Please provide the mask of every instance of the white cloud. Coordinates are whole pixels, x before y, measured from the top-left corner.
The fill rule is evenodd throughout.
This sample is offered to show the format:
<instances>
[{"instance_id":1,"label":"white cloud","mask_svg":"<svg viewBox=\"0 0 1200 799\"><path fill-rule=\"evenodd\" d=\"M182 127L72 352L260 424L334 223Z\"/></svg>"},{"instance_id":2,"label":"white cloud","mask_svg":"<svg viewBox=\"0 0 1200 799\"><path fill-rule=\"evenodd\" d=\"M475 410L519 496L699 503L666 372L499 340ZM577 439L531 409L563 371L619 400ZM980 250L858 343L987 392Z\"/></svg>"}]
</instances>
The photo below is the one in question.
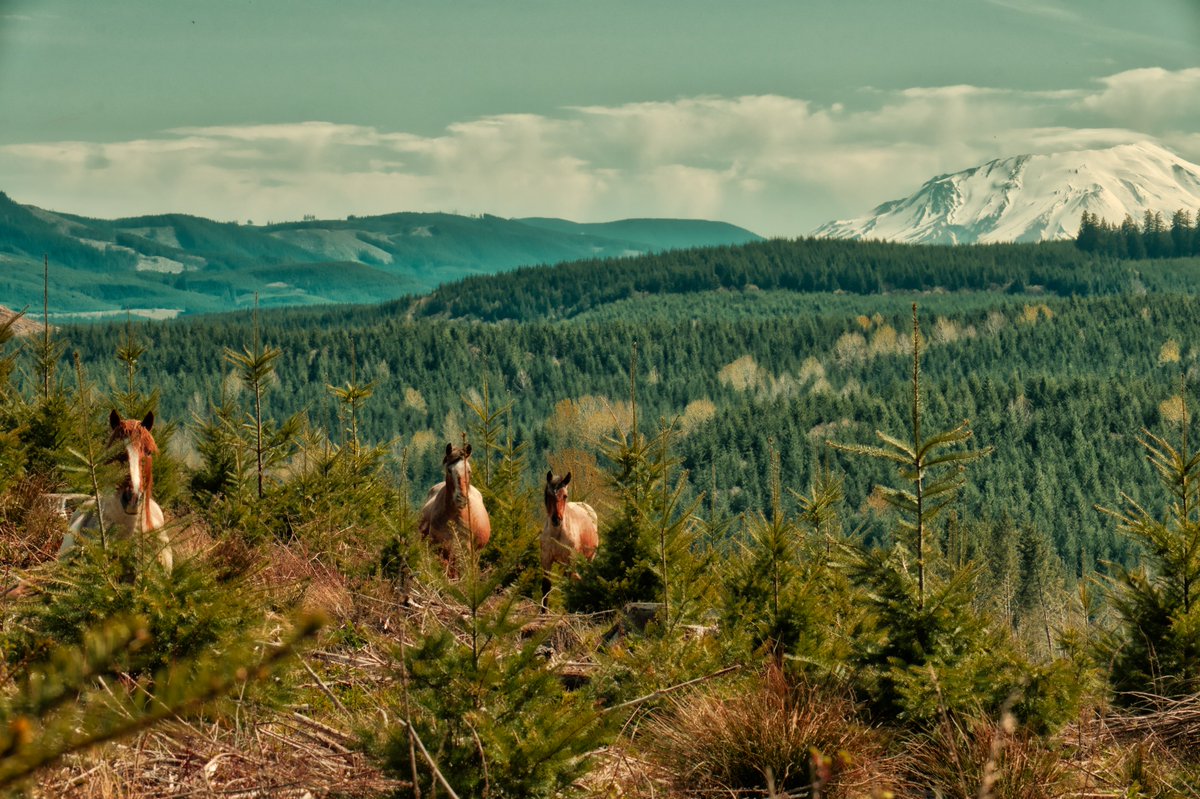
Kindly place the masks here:
<instances>
[{"instance_id":1,"label":"white cloud","mask_svg":"<svg viewBox=\"0 0 1200 799\"><path fill-rule=\"evenodd\" d=\"M178 211L225 219L284 220L311 213L326 217L408 210L484 211L507 216L554 215L586 220L639 216L695 216L725 219L766 234L799 235L832 218L856 215L885 200L908 194L930 176L1013 154L1104 146L1153 136L1192 160L1200 157L1199 110L1186 101L1200 95L1200 70L1144 69L1108 76L1092 86L1033 92L967 86L917 87L897 92L865 91L826 107L786 96L698 97L611 106L569 107L555 115L507 114L460 122L433 137L316 120L286 124L178 128L135 140L108 143L76 141L29 143L0 147L0 174L7 175L4 189L21 202L100 217Z\"/></svg>"},{"instance_id":2,"label":"white cloud","mask_svg":"<svg viewBox=\"0 0 1200 799\"><path fill-rule=\"evenodd\" d=\"M1143 68L1120 73L1101 80L1102 90L1079 99L1078 107L1115 120L1141 119L1144 124L1161 124L1172 121L1182 122L1189 121L1194 129L1200 118L1200 68L1171 71L1158 68Z\"/></svg>"}]
</instances>

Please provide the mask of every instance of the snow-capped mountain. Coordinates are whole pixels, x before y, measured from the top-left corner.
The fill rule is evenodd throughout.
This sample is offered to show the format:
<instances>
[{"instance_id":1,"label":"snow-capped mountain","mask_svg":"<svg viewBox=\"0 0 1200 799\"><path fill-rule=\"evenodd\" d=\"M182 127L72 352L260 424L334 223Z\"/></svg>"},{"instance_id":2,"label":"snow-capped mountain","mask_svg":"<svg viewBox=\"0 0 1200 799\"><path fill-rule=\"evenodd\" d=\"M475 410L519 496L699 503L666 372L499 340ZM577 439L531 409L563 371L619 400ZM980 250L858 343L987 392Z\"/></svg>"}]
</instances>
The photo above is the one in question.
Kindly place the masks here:
<instances>
[{"instance_id":1,"label":"snow-capped mountain","mask_svg":"<svg viewBox=\"0 0 1200 799\"><path fill-rule=\"evenodd\" d=\"M1128 214L1139 221L1146 210L1161 212L1168 218L1177 209L1200 209L1200 167L1151 142L1140 142L1108 148L1011 157L931 179L910 197L881 204L865 217L829 222L813 232L818 237L889 240L912 243L954 243L1032 241L1075 237L1084 210L1117 224Z\"/></svg>"}]
</instances>

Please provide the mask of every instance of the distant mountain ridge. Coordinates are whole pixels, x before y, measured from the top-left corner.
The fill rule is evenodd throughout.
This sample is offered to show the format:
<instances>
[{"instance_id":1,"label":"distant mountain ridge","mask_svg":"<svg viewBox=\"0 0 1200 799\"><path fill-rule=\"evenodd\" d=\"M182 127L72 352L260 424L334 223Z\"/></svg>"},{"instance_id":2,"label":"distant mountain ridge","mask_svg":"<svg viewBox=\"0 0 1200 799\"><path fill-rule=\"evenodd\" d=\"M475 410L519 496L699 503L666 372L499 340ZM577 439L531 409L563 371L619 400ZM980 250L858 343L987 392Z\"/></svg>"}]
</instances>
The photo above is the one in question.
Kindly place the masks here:
<instances>
[{"instance_id":1,"label":"distant mountain ridge","mask_svg":"<svg viewBox=\"0 0 1200 799\"><path fill-rule=\"evenodd\" d=\"M963 171L934 177L910 196L878 205L868 216L825 223L812 234L818 237L885 240L905 243L950 244L1041 241L1075 237L1084 211L1118 224L1127 214L1139 220L1146 210L1169 214L1182 208L1194 211L1200 207L1200 167L1147 140L1103 149L1080 150L998 159Z\"/></svg>"},{"instance_id":2,"label":"distant mountain ridge","mask_svg":"<svg viewBox=\"0 0 1200 799\"><path fill-rule=\"evenodd\" d=\"M399 213L332 220L308 220L260 226L218 222L185 214L165 214L110 220L95 219L19 204L0 192L0 301L15 307L41 303L43 253L50 258L52 308L63 313L103 313L132 308L145 315L222 311L248 306L256 293L265 306L320 304L328 302L376 302L429 291L440 284L473 275L491 274L523 266L587 259L616 257L717 244L738 244L762 239L756 234L728 223L699 220L641 219L599 223L580 223L551 218L507 219L489 215L473 217L441 213Z\"/></svg>"}]
</instances>

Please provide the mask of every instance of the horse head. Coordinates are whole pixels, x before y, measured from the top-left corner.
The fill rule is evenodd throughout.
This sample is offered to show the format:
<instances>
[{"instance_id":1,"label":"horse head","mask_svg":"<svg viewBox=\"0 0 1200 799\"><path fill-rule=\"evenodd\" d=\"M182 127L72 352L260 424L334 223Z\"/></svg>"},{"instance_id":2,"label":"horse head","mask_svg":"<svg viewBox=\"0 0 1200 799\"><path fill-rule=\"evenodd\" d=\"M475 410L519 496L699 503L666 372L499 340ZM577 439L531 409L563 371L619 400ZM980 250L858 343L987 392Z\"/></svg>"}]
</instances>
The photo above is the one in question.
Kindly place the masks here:
<instances>
[{"instance_id":1,"label":"horse head","mask_svg":"<svg viewBox=\"0 0 1200 799\"><path fill-rule=\"evenodd\" d=\"M443 464L445 471L445 482L447 489L453 492L453 499L456 506L460 510L468 504L471 475L469 460L472 450L471 444L467 443L463 448L457 448L448 442L446 448Z\"/></svg>"},{"instance_id":2,"label":"horse head","mask_svg":"<svg viewBox=\"0 0 1200 799\"><path fill-rule=\"evenodd\" d=\"M556 528L561 524L566 510L568 491L567 487L571 479L571 471L561 478L556 478L551 470L547 472L544 496L545 506L552 523Z\"/></svg>"},{"instance_id":3,"label":"horse head","mask_svg":"<svg viewBox=\"0 0 1200 799\"><path fill-rule=\"evenodd\" d=\"M158 448L150 432L154 422L154 412L149 412L142 421L121 418L117 411L113 409L109 418L110 425L109 446L123 445L124 451L116 455L114 460L126 464L127 473L117 487L123 511L130 516L135 515L143 504L143 499L149 499L152 483L152 459Z\"/></svg>"}]
</instances>

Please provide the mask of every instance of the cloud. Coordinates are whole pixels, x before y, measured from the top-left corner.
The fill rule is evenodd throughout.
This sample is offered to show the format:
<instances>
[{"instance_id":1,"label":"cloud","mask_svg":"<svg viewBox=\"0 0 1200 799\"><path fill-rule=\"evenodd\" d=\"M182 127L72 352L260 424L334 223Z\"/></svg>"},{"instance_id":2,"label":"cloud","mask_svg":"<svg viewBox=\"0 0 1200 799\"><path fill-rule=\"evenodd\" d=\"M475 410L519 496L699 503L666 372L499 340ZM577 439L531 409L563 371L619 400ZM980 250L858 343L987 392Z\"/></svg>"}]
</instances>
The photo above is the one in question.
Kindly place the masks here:
<instances>
[{"instance_id":1,"label":"cloud","mask_svg":"<svg viewBox=\"0 0 1200 799\"><path fill-rule=\"evenodd\" d=\"M260 222L411 210L485 212L508 216L554 215L590 221L643 215L721 218L770 235L800 235L831 218L857 215L885 200L908 194L931 176L1016 154L1105 146L1148 138L1158 139L1186 157L1200 160L1199 111L1186 101L1200 95L1200 70L1142 69L1106 77L1089 86L1037 92L968 86L915 87L895 92L864 90L827 106L786 96L696 97L608 106L570 106L553 115L504 114L459 122L432 136L324 121L178 128L121 142L34 142L0 147L0 173L7 176L4 189L20 201L98 217L177 211Z\"/></svg>"},{"instance_id":2,"label":"cloud","mask_svg":"<svg viewBox=\"0 0 1200 799\"><path fill-rule=\"evenodd\" d=\"M1086 95L1078 101L1078 108L1116 120L1141 119L1143 124L1161 125L1172 122L1182 123L1189 122L1194 129L1200 120L1200 68L1171 71L1159 68L1145 68L1126 71L1100 80L1103 87L1100 91Z\"/></svg>"}]
</instances>

